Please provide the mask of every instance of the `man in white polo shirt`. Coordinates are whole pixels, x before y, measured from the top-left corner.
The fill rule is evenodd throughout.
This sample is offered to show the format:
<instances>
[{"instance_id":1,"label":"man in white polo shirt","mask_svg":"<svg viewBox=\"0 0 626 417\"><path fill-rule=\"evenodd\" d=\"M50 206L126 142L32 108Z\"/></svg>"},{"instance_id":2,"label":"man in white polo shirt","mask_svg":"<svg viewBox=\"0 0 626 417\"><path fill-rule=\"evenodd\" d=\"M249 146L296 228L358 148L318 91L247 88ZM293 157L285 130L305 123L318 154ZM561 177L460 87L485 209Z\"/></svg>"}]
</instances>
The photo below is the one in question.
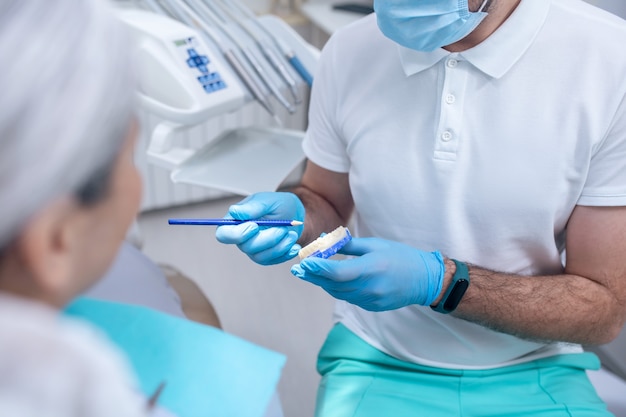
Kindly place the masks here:
<instances>
[{"instance_id":1,"label":"man in white polo shirt","mask_svg":"<svg viewBox=\"0 0 626 417\"><path fill-rule=\"evenodd\" d=\"M293 259L301 245L350 221L354 239L341 251L349 260L307 259L292 267L292 273L325 289L338 300L335 325L319 355L318 369L323 376L318 396L317 416L601 416L610 415L590 384L585 371L600 367L597 357L579 346L607 343L618 335L626 319L626 52L626 22L579 0L375 0L373 14L335 33L323 50L312 91L309 128L303 146L309 161L300 186L290 192L257 194L230 208L229 215L241 219L268 217L304 220L304 227L262 228L253 223L218 228L218 241L236 244L258 264L272 264Z\"/></svg>"}]
</instances>

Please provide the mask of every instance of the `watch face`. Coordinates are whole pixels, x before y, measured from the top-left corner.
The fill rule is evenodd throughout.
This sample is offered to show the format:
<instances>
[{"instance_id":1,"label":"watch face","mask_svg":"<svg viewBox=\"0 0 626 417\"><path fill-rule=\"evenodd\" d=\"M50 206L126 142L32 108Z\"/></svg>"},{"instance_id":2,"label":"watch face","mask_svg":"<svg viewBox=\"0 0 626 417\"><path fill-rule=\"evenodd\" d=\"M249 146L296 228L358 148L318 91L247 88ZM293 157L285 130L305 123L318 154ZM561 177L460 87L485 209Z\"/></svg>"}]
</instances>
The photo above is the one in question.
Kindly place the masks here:
<instances>
[{"instance_id":1,"label":"watch face","mask_svg":"<svg viewBox=\"0 0 626 417\"><path fill-rule=\"evenodd\" d=\"M468 267L465 263L452 259L456 266L456 270L452 278L452 283L445 292L443 299L437 306L431 306L432 309L443 314L448 314L456 309L469 286L469 271Z\"/></svg>"},{"instance_id":2,"label":"watch face","mask_svg":"<svg viewBox=\"0 0 626 417\"><path fill-rule=\"evenodd\" d=\"M446 312L450 312L454 310L458 305L466 291L469 285L469 279L461 278L455 282L453 287L443 304L443 308Z\"/></svg>"}]
</instances>

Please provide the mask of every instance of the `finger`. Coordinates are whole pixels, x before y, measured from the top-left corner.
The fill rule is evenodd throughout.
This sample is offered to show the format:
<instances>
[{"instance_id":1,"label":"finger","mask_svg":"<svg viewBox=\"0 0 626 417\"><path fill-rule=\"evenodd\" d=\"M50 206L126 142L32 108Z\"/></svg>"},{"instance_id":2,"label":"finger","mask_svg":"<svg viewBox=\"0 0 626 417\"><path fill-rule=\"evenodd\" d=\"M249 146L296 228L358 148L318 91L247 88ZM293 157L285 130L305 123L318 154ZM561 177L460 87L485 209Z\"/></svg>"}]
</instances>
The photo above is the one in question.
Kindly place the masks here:
<instances>
[{"instance_id":1,"label":"finger","mask_svg":"<svg viewBox=\"0 0 626 417\"><path fill-rule=\"evenodd\" d=\"M239 249L250 255L254 255L280 245L281 241L291 232L285 228L269 227L271 228L261 228L258 233L252 236L238 245Z\"/></svg>"},{"instance_id":2,"label":"finger","mask_svg":"<svg viewBox=\"0 0 626 417\"><path fill-rule=\"evenodd\" d=\"M234 218L239 220L258 219L271 214L271 207L267 204L254 199L254 196L250 196L240 202L230 206L228 214Z\"/></svg>"},{"instance_id":3,"label":"finger","mask_svg":"<svg viewBox=\"0 0 626 417\"><path fill-rule=\"evenodd\" d=\"M284 262L295 257L300 249L300 245L296 245L297 235L295 232L290 232L279 242L275 245L265 250L253 253L249 253L250 258L256 262L263 265L270 265Z\"/></svg>"},{"instance_id":4,"label":"finger","mask_svg":"<svg viewBox=\"0 0 626 417\"><path fill-rule=\"evenodd\" d=\"M260 230L258 224L251 222L248 222L237 225L231 226L232 225L220 226L216 229L216 239L220 242L226 244L242 244L257 234Z\"/></svg>"},{"instance_id":5,"label":"finger","mask_svg":"<svg viewBox=\"0 0 626 417\"><path fill-rule=\"evenodd\" d=\"M375 251L380 250L387 248L387 243L383 240L376 238L352 238L347 244L342 247L339 253L346 255L359 256Z\"/></svg>"},{"instance_id":6,"label":"finger","mask_svg":"<svg viewBox=\"0 0 626 417\"><path fill-rule=\"evenodd\" d=\"M301 279L324 289L336 298L342 299L346 299L348 293L364 291L358 283L360 281L350 281L348 282L338 281L305 271L299 264L297 264L292 266L290 272L295 276ZM342 296L333 294L347 294Z\"/></svg>"},{"instance_id":7,"label":"finger","mask_svg":"<svg viewBox=\"0 0 626 417\"><path fill-rule=\"evenodd\" d=\"M331 287L334 281L332 280L305 270L300 264L296 264L291 267L290 272L295 276L303 280L313 284L321 287L325 289Z\"/></svg>"},{"instance_id":8,"label":"finger","mask_svg":"<svg viewBox=\"0 0 626 417\"><path fill-rule=\"evenodd\" d=\"M308 257L300 262L300 266L304 272L319 276L339 282L348 282L359 278L369 274L369 269L367 263L363 261L361 257L354 258L338 261L312 257Z\"/></svg>"},{"instance_id":9,"label":"finger","mask_svg":"<svg viewBox=\"0 0 626 417\"><path fill-rule=\"evenodd\" d=\"M291 247L288 251L283 254L279 256L274 252L271 253L267 256L262 257L258 254L253 256L249 256L253 261L261 265L274 265L282 263L287 261L297 256L300 246L296 244Z\"/></svg>"}]
</instances>

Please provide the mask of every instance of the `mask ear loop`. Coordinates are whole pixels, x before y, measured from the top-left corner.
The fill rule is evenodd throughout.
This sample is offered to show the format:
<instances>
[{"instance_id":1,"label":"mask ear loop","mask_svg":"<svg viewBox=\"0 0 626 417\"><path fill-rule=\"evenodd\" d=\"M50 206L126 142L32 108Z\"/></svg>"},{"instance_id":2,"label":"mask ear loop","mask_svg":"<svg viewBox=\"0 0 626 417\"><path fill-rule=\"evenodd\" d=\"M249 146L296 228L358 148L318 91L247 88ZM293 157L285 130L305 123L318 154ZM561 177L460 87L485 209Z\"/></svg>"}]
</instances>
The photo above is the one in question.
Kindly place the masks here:
<instances>
[{"instance_id":1,"label":"mask ear loop","mask_svg":"<svg viewBox=\"0 0 626 417\"><path fill-rule=\"evenodd\" d=\"M483 12L483 10L488 2L490 0L484 0L482 4L477 12L478 13Z\"/></svg>"}]
</instances>

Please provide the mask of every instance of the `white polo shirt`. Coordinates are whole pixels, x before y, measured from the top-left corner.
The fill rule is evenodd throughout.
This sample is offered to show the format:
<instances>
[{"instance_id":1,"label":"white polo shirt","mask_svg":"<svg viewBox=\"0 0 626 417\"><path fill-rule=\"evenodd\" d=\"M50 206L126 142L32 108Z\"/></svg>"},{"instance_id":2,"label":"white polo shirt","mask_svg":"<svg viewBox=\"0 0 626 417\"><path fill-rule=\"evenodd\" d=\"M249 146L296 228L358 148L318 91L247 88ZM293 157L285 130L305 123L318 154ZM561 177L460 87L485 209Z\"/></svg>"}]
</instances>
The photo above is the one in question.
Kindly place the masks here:
<instances>
[{"instance_id":1,"label":"white polo shirt","mask_svg":"<svg viewBox=\"0 0 626 417\"><path fill-rule=\"evenodd\" d=\"M463 53L450 53L442 49L427 54L403 48L381 35L373 14L336 33L324 48L312 88L309 128L303 146L308 159L329 170L348 173L356 208L353 233L359 237L374 236L401 242L427 251L438 250L448 256L493 270L524 275L560 274L567 220L576 205L603 206L626 206L626 22L579 0L523 0L508 20L483 43ZM368 312L340 300L336 307L336 319L375 347L395 357L417 363L442 367L476 369L495 367L559 353L581 351L579 346L560 344L543 345L500 333L417 305L382 313Z\"/></svg>"}]
</instances>

